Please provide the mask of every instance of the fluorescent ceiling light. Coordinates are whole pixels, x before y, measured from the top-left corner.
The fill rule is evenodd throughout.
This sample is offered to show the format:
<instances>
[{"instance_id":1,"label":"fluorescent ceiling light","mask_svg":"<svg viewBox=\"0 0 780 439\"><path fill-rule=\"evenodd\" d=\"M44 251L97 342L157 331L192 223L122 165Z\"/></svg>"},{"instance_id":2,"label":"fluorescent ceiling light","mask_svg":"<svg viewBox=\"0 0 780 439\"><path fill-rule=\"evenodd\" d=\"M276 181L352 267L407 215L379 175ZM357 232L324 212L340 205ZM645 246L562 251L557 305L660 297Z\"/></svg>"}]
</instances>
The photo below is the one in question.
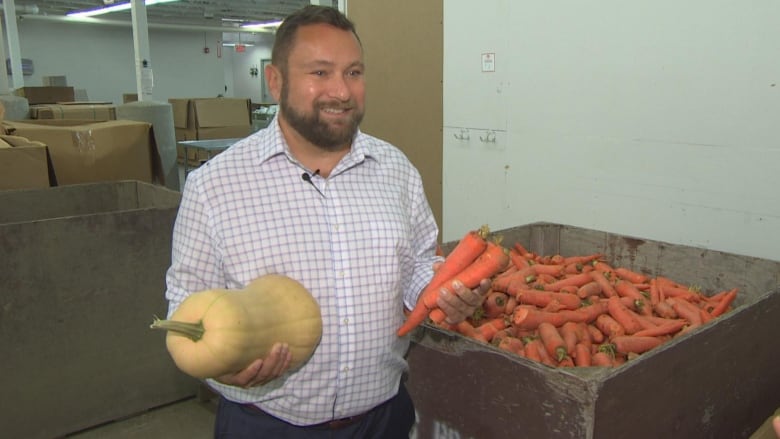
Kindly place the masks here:
<instances>
[{"instance_id":1,"label":"fluorescent ceiling light","mask_svg":"<svg viewBox=\"0 0 780 439\"><path fill-rule=\"evenodd\" d=\"M222 45L224 47L228 47L243 46L250 47L255 45L252 43L237 43L227 42L223 42Z\"/></svg>"},{"instance_id":2,"label":"fluorescent ceiling light","mask_svg":"<svg viewBox=\"0 0 780 439\"><path fill-rule=\"evenodd\" d=\"M101 8L77 12L68 13L66 16L80 18L89 17L114 12L123 11L131 9L131 2L116 4ZM150 6L155 4L168 3L177 1L179 0L145 0L145 5Z\"/></svg>"},{"instance_id":3,"label":"fluorescent ceiling light","mask_svg":"<svg viewBox=\"0 0 780 439\"><path fill-rule=\"evenodd\" d=\"M278 27L283 22L280 20L281 21L277 21L262 23L257 23L241 25L240 27L245 29L252 30L259 30L271 27Z\"/></svg>"}]
</instances>

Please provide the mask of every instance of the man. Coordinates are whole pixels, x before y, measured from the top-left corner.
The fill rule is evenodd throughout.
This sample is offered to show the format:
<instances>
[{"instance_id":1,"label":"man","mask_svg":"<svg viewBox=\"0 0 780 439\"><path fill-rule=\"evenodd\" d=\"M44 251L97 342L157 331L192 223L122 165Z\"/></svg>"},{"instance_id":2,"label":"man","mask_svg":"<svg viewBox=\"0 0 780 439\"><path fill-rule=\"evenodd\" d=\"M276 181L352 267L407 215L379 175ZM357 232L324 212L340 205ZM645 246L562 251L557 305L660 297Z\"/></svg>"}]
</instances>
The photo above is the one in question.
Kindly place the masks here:
<instances>
[{"instance_id":1,"label":"man","mask_svg":"<svg viewBox=\"0 0 780 439\"><path fill-rule=\"evenodd\" d=\"M414 407L400 379L407 366L404 357L409 345L408 337L397 338L395 332L404 320L403 307L411 309L432 275L438 230L424 193L419 173L396 147L359 131L364 111L365 85L362 46L351 22L333 7L309 6L288 17L277 31L271 64L265 70L270 91L281 107L269 127L239 142L188 176L174 230L172 261L167 277L170 314L190 293L210 288L240 288L262 274L281 273L299 281L318 299L323 319L323 336L314 354L304 366L291 372L288 346L278 342L266 358L259 359L238 373L207 381L221 396L215 428L215 437L246 438L327 437L406 438L414 422ZM486 279L474 292L461 286L438 302L452 324L463 319L479 305L490 284Z\"/></svg>"}]
</instances>

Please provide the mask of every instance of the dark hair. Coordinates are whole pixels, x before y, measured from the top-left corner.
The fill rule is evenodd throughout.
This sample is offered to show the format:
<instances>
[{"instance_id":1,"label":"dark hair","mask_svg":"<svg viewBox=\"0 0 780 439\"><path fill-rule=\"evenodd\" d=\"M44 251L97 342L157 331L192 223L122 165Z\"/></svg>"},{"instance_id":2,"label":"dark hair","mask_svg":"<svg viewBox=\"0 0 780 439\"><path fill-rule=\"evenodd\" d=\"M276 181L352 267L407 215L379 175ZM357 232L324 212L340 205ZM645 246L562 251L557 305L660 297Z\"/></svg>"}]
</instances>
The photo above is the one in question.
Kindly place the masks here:
<instances>
[{"instance_id":1,"label":"dark hair","mask_svg":"<svg viewBox=\"0 0 780 439\"><path fill-rule=\"evenodd\" d=\"M354 24L343 14L339 10L332 7L313 5L308 5L286 17L276 32L275 39L272 51L272 63L284 72L287 72L287 66L288 58L296 36L298 28L302 26L316 24L327 24L343 30L352 32L358 41L358 43L362 45L356 32Z\"/></svg>"}]
</instances>

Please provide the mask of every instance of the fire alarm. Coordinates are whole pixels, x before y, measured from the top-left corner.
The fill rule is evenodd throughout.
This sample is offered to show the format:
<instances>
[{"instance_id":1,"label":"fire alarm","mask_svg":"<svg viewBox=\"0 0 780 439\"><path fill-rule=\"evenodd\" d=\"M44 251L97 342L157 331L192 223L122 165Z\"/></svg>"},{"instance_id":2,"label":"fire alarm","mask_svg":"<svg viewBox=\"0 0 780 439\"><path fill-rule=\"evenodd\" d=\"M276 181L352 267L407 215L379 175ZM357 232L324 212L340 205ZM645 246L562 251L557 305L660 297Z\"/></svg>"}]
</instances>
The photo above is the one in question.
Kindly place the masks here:
<instances>
[{"instance_id":1,"label":"fire alarm","mask_svg":"<svg viewBox=\"0 0 780 439\"><path fill-rule=\"evenodd\" d=\"M209 47L204 47L203 50L204 53L207 54L211 51L210 50Z\"/></svg>"}]
</instances>

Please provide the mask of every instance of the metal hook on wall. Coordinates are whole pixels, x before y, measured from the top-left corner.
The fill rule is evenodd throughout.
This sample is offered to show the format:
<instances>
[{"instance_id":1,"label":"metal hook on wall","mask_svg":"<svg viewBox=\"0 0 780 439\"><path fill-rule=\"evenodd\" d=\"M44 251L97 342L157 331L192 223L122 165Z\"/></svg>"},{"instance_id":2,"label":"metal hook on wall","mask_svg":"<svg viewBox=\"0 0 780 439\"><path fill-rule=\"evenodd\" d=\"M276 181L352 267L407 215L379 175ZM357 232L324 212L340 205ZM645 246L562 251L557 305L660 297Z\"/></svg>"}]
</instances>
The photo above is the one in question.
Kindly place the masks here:
<instances>
[{"instance_id":1,"label":"metal hook on wall","mask_svg":"<svg viewBox=\"0 0 780 439\"><path fill-rule=\"evenodd\" d=\"M487 143L495 143L496 141L496 134L493 130L488 130L486 135L485 137L481 136L479 137L482 142Z\"/></svg>"},{"instance_id":2,"label":"metal hook on wall","mask_svg":"<svg viewBox=\"0 0 780 439\"><path fill-rule=\"evenodd\" d=\"M469 130L464 128L461 128L459 134L454 134L454 137L459 140L468 140L470 139Z\"/></svg>"}]
</instances>

